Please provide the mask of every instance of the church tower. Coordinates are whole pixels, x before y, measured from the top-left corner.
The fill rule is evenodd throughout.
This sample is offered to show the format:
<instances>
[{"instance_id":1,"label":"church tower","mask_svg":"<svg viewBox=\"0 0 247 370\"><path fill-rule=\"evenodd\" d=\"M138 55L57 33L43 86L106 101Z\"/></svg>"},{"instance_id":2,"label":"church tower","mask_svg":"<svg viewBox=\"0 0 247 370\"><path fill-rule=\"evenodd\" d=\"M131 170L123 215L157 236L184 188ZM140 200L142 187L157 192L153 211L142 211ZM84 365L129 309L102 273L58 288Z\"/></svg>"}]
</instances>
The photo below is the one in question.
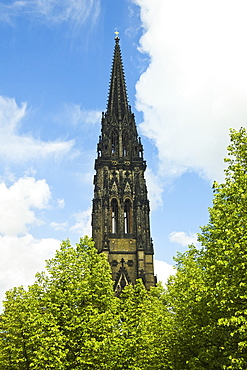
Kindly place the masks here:
<instances>
[{"instance_id":1,"label":"church tower","mask_svg":"<svg viewBox=\"0 0 247 370\"><path fill-rule=\"evenodd\" d=\"M150 225L149 216L150 210L144 173L146 168L146 162L143 157L143 147L138 136L134 115L128 101L124 72L118 35L116 36L107 107L106 112L102 114L102 125L97 150L98 157L95 161L94 192L92 219L92 233L96 248L107 255L112 271L112 276L115 283L115 291L120 292L126 284L135 283L136 279L141 277L147 289L155 285L155 281L153 265L153 244L150 235Z\"/></svg>"}]
</instances>

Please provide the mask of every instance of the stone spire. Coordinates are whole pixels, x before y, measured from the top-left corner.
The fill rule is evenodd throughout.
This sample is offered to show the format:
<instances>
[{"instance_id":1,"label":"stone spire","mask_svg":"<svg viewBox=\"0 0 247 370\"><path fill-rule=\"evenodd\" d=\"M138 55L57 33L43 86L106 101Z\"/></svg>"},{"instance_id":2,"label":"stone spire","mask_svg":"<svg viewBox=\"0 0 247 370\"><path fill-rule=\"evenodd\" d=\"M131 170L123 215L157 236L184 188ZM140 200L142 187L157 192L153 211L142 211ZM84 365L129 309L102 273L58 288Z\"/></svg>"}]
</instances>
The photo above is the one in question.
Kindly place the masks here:
<instances>
[{"instance_id":1,"label":"stone spire","mask_svg":"<svg viewBox=\"0 0 247 370\"><path fill-rule=\"evenodd\" d=\"M121 52L119 43L119 39L118 34L115 38L115 46L112 67L110 82L109 97L108 95L107 113L110 114L115 115L116 119L123 119L124 115L128 112L129 109L127 93L125 81L124 69L123 66Z\"/></svg>"}]
</instances>

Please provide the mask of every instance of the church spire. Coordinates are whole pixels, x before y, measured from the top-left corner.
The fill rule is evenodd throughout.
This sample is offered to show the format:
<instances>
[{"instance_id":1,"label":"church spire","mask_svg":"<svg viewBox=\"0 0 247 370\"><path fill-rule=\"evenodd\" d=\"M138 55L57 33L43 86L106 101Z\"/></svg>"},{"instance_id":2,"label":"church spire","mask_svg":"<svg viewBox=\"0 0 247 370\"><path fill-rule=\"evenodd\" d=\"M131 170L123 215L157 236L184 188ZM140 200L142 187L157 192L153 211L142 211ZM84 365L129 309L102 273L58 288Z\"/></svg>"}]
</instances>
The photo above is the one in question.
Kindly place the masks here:
<instances>
[{"instance_id":1,"label":"church spire","mask_svg":"<svg viewBox=\"0 0 247 370\"><path fill-rule=\"evenodd\" d=\"M153 244L150 236L149 203L144 173L146 168L146 162L143 157L143 148L140 137L138 135L134 116L128 104L126 88L118 34L116 34L107 110L102 113L101 132L97 148L98 155L95 161L94 194L92 216L92 232L95 245L99 252L106 254L112 270L112 276L115 283L115 290L117 295L128 284L135 283L136 279L141 278L148 289L155 284L153 265Z\"/></svg>"},{"instance_id":2,"label":"church spire","mask_svg":"<svg viewBox=\"0 0 247 370\"><path fill-rule=\"evenodd\" d=\"M115 115L116 119L123 119L124 115L129 111L128 99L127 94L124 71L119 41L118 32L116 32L114 53L112 67L110 82L110 86L108 98L107 111L108 114Z\"/></svg>"}]
</instances>

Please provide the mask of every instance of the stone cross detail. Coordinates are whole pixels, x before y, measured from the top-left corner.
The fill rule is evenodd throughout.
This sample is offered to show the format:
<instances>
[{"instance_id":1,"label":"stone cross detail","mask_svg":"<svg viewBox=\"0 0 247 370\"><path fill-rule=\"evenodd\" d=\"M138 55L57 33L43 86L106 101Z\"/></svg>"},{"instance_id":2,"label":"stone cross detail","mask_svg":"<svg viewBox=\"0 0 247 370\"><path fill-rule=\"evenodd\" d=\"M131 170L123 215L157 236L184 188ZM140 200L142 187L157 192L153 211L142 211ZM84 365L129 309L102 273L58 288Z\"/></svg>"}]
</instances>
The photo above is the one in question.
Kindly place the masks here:
<instances>
[{"instance_id":1,"label":"stone cross detail","mask_svg":"<svg viewBox=\"0 0 247 370\"><path fill-rule=\"evenodd\" d=\"M126 261L122 258L120 262L121 262L122 267L124 267L125 262Z\"/></svg>"}]
</instances>

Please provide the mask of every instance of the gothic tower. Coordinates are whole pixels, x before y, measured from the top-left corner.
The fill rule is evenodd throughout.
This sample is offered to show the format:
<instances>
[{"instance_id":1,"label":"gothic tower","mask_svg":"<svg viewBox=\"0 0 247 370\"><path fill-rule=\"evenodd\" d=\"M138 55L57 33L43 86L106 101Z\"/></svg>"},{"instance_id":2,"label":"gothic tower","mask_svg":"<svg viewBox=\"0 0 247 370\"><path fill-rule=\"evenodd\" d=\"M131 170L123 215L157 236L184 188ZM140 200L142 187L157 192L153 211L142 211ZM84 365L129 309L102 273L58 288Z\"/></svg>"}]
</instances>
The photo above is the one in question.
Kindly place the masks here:
<instances>
[{"instance_id":1,"label":"gothic tower","mask_svg":"<svg viewBox=\"0 0 247 370\"><path fill-rule=\"evenodd\" d=\"M107 107L106 112L102 114L102 125L97 150L98 156L95 161L94 192L92 219L92 233L96 248L107 255L112 271L112 275L115 282L115 291L119 292L124 286L134 282L141 277L147 289L155 285L153 265L153 245L150 237L149 202L147 195L147 189L144 174L147 165L143 157L143 148L140 137L138 135L134 116L128 103L124 72L118 35L116 36Z\"/></svg>"}]
</instances>

